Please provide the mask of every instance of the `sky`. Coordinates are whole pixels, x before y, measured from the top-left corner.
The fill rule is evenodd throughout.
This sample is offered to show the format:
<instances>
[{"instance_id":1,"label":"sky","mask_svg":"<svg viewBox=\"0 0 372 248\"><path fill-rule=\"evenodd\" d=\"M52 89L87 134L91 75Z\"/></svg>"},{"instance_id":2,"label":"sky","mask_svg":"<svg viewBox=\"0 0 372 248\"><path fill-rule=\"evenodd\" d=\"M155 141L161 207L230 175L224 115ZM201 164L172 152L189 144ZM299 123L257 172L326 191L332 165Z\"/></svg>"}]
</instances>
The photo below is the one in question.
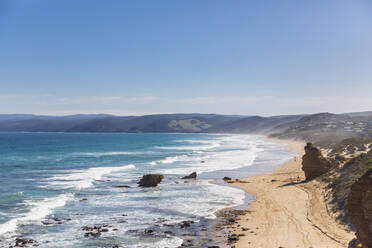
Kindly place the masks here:
<instances>
[{"instance_id":1,"label":"sky","mask_svg":"<svg viewBox=\"0 0 372 248\"><path fill-rule=\"evenodd\" d=\"M259 0L67 0L54 1L46 0L0 0L0 114L25 113L56 115L106 113L120 115L138 115L158 113L211 113L253 115L272 115L329 112L339 113L372 110L372 1L352 0Z\"/></svg>"}]
</instances>

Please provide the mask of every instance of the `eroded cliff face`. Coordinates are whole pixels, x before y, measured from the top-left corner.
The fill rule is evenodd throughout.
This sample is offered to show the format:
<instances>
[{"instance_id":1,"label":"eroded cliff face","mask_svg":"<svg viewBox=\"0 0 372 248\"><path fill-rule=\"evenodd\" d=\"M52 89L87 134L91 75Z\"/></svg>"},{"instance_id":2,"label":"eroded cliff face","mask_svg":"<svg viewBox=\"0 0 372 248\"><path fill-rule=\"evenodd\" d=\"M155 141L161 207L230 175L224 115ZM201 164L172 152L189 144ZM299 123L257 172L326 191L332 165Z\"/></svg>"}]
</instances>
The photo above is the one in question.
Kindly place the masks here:
<instances>
[{"instance_id":1,"label":"eroded cliff face","mask_svg":"<svg viewBox=\"0 0 372 248\"><path fill-rule=\"evenodd\" d=\"M356 235L358 239L363 245L363 247L372 248L372 169L370 169L360 178L352 185L350 193L348 197L348 208L349 212L350 220L352 224L356 230Z\"/></svg>"},{"instance_id":2,"label":"eroded cliff face","mask_svg":"<svg viewBox=\"0 0 372 248\"><path fill-rule=\"evenodd\" d=\"M306 180L311 180L329 171L332 167L332 163L325 158L322 154L320 150L317 148L311 143L307 143L305 147L305 153L302 159L302 168L305 173Z\"/></svg>"}]
</instances>

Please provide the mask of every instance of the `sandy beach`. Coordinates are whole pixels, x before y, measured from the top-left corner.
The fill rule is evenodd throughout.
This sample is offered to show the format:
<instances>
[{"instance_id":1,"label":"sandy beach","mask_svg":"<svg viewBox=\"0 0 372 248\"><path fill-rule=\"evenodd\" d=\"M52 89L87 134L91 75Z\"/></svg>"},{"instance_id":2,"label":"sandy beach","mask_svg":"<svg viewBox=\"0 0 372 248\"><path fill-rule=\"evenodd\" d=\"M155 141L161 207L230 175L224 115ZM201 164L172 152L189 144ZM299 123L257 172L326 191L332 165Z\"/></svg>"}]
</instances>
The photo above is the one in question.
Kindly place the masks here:
<instances>
[{"instance_id":1,"label":"sandy beach","mask_svg":"<svg viewBox=\"0 0 372 248\"><path fill-rule=\"evenodd\" d=\"M298 156L271 173L248 178L244 178L231 184L243 189L250 194L254 195L256 199L251 205L246 214L239 217L237 222L230 227L230 232L240 236L238 241L234 244L236 248L254 247L255 248L272 248L276 247L289 248L295 247L332 248L347 247L349 242L354 236L353 232L348 231L346 227L341 225L332 218L329 214L323 196L322 186L318 181L304 182L304 175L301 169L301 158L304 153L304 143L290 140L271 140L277 142L286 142L293 153L298 154Z\"/></svg>"}]
</instances>

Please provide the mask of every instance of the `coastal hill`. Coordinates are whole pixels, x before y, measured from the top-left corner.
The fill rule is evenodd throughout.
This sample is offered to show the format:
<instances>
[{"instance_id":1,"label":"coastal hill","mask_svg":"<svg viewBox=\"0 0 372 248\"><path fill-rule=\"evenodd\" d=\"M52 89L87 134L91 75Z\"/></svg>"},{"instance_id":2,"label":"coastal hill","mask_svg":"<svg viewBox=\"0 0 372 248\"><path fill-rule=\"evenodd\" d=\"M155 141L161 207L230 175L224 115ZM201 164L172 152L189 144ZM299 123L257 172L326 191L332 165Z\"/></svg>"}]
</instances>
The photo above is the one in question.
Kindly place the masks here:
<instances>
[{"instance_id":1,"label":"coastal hill","mask_svg":"<svg viewBox=\"0 0 372 248\"><path fill-rule=\"evenodd\" d=\"M244 133L265 134L280 138L294 138L302 140L310 141L318 145L325 146L334 145L344 139L352 137L372 137L372 112L362 112L360 113L340 114L322 113L310 115L287 115L267 117L255 116L220 115L214 114L167 114L136 116L116 116L100 114L94 115L52 116L22 115L0 115L0 131L44 132L127 132L131 133L142 132L175 132L198 133Z\"/></svg>"},{"instance_id":2,"label":"coastal hill","mask_svg":"<svg viewBox=\"0 0 372 248\"><path fill-rule=\"evenodd\" d=\"M129 116L88 115L62 116L58 117L48 116L20 115L0 115L0 131L45 132L127 132L131 133L142 132L205 132L219 126L243 118L239 116L231 116L208 114L163 114L161 115Z\"/></svg>"}]
</instances>

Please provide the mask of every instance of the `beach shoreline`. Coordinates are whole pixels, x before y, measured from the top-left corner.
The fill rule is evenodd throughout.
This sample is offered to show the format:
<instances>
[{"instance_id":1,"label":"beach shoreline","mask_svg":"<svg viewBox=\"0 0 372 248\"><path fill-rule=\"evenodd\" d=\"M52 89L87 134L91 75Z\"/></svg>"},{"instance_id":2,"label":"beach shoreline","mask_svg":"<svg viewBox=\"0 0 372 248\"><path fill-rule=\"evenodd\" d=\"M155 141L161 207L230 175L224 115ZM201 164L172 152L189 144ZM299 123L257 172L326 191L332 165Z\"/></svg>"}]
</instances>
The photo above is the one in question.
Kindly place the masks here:
<instances>
[{"instance_id":1,"label":"beach shoreline","mask_svg":"<svg viewBox=\"0 0 372 248\"><path fill-rule=\"evenodd\" d=\"M230 181L230 185L241 188L247 193L253 195L255 199L247 210L240 212L235 217L234 222L231 218L231 214L220 214L218 218L226 218L227 215L230 221L225 221L228 232L227 241L236 248L257 247L265 248L280 247L290 248L301 247L313 247L336 248L347 247L349 242L354 236L352 232L346 227L337 222L329 213L323 195L323 185L319 182L315 180L308 182L304 181L305 178L301 166L305 143L300 141L276 139L263 137L263 139L273 142L279 142L287 144L291 152L298 155L270 173ZM226 213L230 213L233 209L226 209L220 212Z\"/></svg>"}]
</instances>

